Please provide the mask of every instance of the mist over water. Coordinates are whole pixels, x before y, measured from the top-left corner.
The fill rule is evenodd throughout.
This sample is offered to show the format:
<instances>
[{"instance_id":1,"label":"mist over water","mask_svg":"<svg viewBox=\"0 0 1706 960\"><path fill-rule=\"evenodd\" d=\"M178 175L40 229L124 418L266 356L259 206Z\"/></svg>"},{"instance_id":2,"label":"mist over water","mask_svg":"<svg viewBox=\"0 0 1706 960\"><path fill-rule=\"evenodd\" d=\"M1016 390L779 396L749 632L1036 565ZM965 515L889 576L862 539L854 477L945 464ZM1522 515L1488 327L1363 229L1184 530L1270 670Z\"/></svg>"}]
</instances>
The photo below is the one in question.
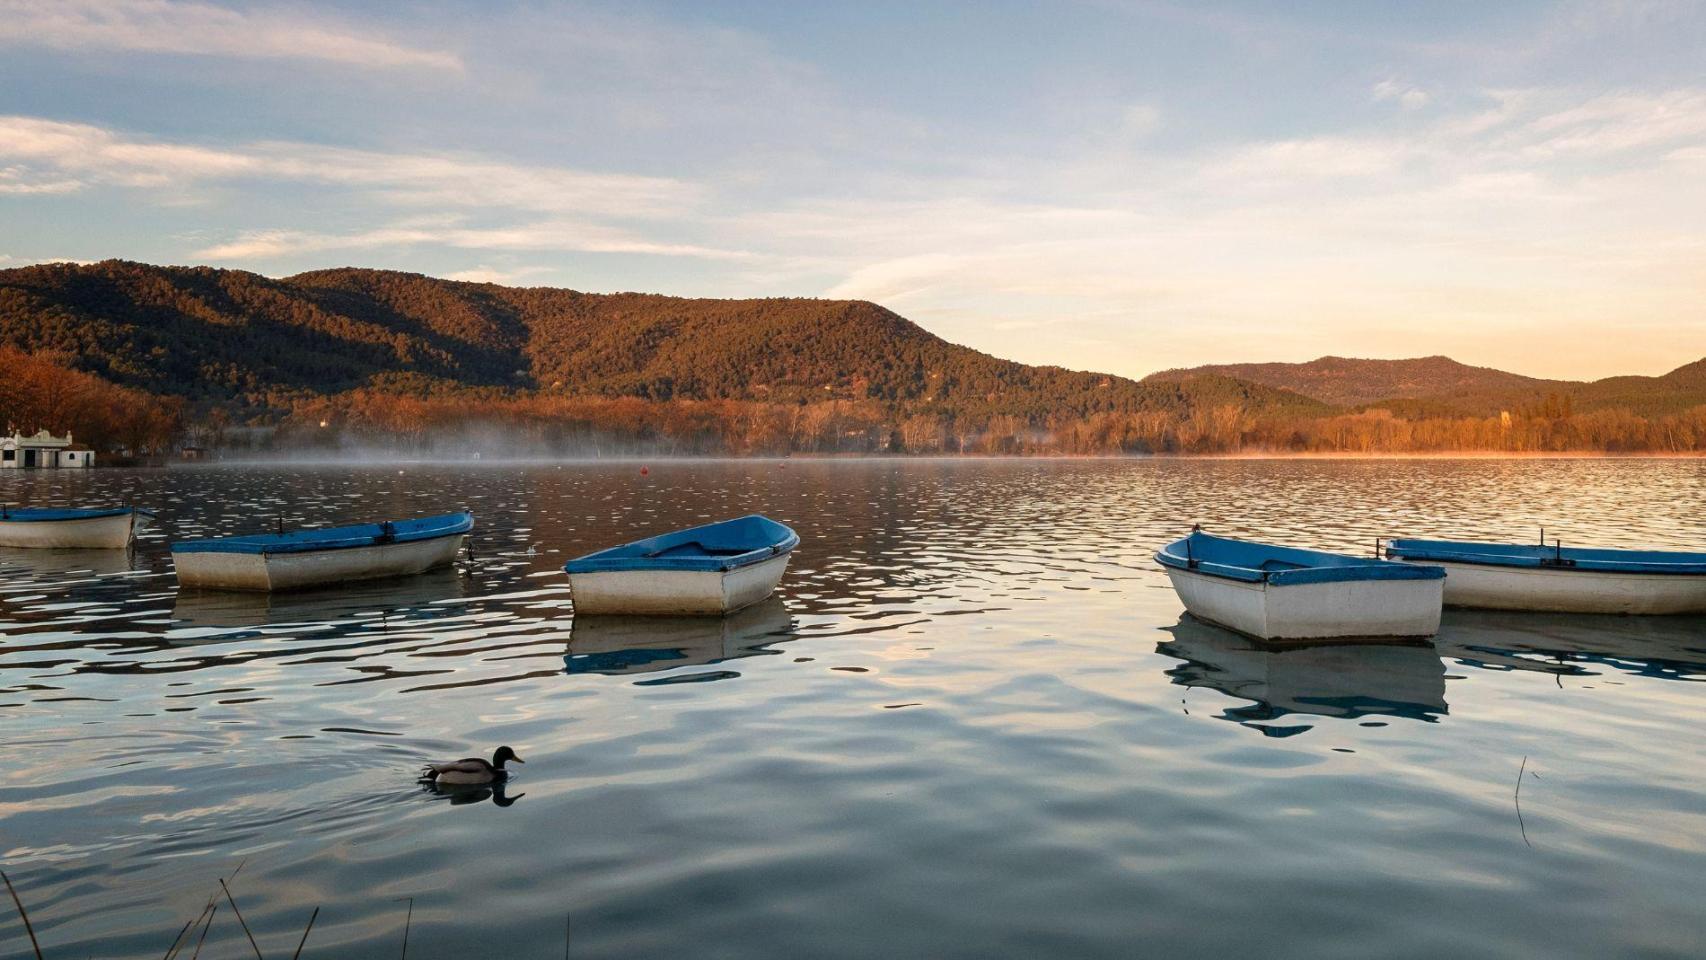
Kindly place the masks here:
<instances>
[{"instance_id":1,"label":"mist over water","mask_svg":"<svg viewBox=\"0 0 1706 960\"><path fill-rule=\"evenodd\" d=\"M589 427L550 437L538 430L528 430L499 423L476 421L435 424L431 430L410 435L388 434L372 429L357 430L332 427L319 430L299 424L288 431L265 427L224 430L213 452L219 462L229 465L262 464L321 465L331 463L374 465L393 463L426 463L458 465L493 462L563 463L568 462L694 456L692 446L679 439L664 437L644 439Z\"/></svg>"},{"instance_id":2,"label":"mist over water","mask_svg":"<svg viewBox=\"0 0 1706 960\"><path fill-rule=\"evenodd\" d=\"M232 890L265 952L288 956L314 907L322 908L304 957L388 957L401 946L406 897L415 897L409 956L560 956L569 912L575 957L1027 957L1698 956L1706 931L1697 899L1706 864L1706 623L1697 618L1546 617L1450 611L1434 645L1322 647L1276 652L1188 619L1149 554L1196 521L1217 532L1362 552L1391 534L1530 539L1542 524L1566 543L1702 548L1706 465L1695 461L683 461L615 462L360 465L352 463L0 475L0 500L34 503L133 501L159 508L162 520L130 554L0 551L0 853L49 956L156 957L233 870ZM561 564L571 556L645 534L755 511L791 523L804 539L779 598L724 622L574 618ZM165 546L170 539L423 514L474 510L474 566L345 590L273 597L178 593ZM528 761L503 791L433 794L413 782L420 761L489 753L505 743ZM249 955L242 933L222 912L207 953ZM0 954L23 947L16 918L0 907Z\"/></svg>"}]
</instances>

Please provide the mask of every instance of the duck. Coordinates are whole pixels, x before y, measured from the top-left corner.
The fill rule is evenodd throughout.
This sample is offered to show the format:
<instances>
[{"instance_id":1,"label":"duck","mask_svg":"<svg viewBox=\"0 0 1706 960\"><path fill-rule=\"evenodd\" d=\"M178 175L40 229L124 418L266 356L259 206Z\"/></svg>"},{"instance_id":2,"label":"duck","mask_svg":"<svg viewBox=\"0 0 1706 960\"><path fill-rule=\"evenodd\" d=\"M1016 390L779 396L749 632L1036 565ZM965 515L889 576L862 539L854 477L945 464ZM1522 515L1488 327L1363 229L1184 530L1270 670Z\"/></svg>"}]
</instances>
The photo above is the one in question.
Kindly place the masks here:
<instances>
[{"instance_id":1,"label":"duck","mask_svg":"<svg viewBox=\"0 0 1706 960\"><path fill-rule=\"evenodd\" d=\"M519 764L526 763L508 745L498 747L490 761L480 758L472 758L427 764L422 775L423 782L448 785L483 784L504 780L508 775L505 765L509 760Z\"/></svg>"}]
</instances>

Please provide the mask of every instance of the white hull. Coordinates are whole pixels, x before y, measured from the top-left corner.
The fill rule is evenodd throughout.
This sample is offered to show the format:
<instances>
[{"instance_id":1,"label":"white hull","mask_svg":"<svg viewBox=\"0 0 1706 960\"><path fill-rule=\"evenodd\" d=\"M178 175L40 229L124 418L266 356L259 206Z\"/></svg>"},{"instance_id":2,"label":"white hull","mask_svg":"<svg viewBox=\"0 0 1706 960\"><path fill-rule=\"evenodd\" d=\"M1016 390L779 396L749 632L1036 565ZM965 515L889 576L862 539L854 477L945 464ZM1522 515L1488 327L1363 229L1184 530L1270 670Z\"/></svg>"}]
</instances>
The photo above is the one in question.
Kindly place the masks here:
<instances>
[{"instance_id":1,"label":"white hull","mask_svg":"<svg viewBox=\"0 0 1706 960\"><path fill-rule=\"evenodd\" d=\"M1266 641L1362 637L1428 637L1439 631L1443 581L1438 579L1342 581L1274 586L1266 583L1238 581L1170 567L1166 570L1180 599L1193 616Z\"/></svg>"},{"instance_id":2,"label":"white hull","mask_svg":"<svg viewBox=\"0 0 1706 960\"><path fill-rule=\"evenodd\" d=\"M758 563L728 571L604 571L569 574L572 601L576 615L616 614L658 616L689 615L724 615L747 607L772 595L786 569L790 554L782 554Z\"/></svg>"},{"instance_id":3,"label":"white hull","mask_svg":"<svg viewBox=\"0 0 1706 960\"><path fill-rule=\"evenodd\" d=\"M134 538L138 513L126 513L110 516L79 519L34 521L0 520L0 547L55 549L125 549Z\"/></svg>"},{"instance_id":4,"label":"white hull","mask_svg":"<svg viewBox=\"0 0 1706 960\"><path fill-rule=\"evenodd\" d=\"M1677 614L1706 612L1706 575L1623 573L1549 567L1525 568L1429 561L1427 565L1446 568L1444 603L1456 607L1552 612L1635 614Z\"/></svg>"},{"instance_id":5,"label":"white hull","mask_svg":"<svg viewBox=\"0 0 1706 960\"><path fill-rule=\"evenodd\" d=\"M344 582L414 575L452 562L464 538L461 534L431 539L338 549L282 553L173 552L173 557L180 586L191 588L248 591L284 591L331 585Z\"/></svg>"}]
</instances>

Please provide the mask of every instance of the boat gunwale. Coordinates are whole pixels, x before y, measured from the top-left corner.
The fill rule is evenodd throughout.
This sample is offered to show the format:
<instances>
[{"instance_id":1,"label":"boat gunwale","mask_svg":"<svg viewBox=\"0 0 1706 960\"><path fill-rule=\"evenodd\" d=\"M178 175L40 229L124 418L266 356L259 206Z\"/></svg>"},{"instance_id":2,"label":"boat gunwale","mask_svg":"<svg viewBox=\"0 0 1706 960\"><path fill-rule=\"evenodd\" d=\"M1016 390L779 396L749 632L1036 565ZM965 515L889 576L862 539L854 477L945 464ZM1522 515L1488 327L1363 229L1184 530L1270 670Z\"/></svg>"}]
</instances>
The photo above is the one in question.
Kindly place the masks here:
<instances>
[{"instance_id":1,"label":"boat gunwale","mask_svg":"<svg viewBox=\"0 0 1706 960\"><path fill-rule=\"evenodd\" d=\"M1241 583L1280 586L1336 582L1441 580L1446 574L1442 568L1374 558L1361 558L1330 552L1215 536L1193 530L1189 535L1163 547L1155 553L1154 559L1164 567ZM1241 563L1227 563L1199 556L1189 544L1200 544L1212 550L1242 552L1257 556L1266 555L1265 563L1277 560L1294 565L1277 570Z\"/></svg>"},{"instance_id":2,"label":"boat gunwale","mask_svg":"<svg viewBox=\"0 0 1706 960\"><path fill-rule=\"evenodd\" d=\"M253 534L180 541L171 544L171 553L220 553L267 556L322 552L423 542L468 534L473 527L474 517L470 511L459 512L405 520L293 531L288 533ZM386 537L386 524L390 524L391 535Z\"/></svg>"},{"instance_id":3,"label":"boat gunwale","mask_svg":"<svg viewBox=\"0 0 1706 960\"><path fill-rule=\"evenodd\" d=\"M128 506L108 508L7 507L0 515L0 522L36 523L67 522L108 518L129 515L136 515L152 519L156 516L155 511L148 508Z\"/></svg>"},{"instance_id":4,"label":"boat gunwale","mask_svg":"<svg viewBox=\"0 0 1706 960\"><path fill-rule=\"evenodd\" d=\"M1524 544L1396 538L1386 543L1385 553L1401 562L1451 563L1525 571L1555 571L1569 573L1624 574L1678 576L1706 576L1706 553L1612 548L1563 547L1540 544Z\"/></svg>"}]
</instances>

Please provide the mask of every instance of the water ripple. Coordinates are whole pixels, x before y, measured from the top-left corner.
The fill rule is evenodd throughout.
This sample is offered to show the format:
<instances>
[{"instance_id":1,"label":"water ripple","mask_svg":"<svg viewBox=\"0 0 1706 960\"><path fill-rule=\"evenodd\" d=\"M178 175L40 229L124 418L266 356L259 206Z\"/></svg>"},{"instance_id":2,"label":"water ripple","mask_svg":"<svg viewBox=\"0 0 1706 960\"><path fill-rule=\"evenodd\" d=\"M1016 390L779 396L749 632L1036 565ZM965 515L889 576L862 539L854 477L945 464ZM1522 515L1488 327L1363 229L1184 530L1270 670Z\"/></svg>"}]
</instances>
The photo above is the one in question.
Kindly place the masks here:
<instances>
[{"instance_id":1,"label":"water ripple","mask_svg":"<svg viewBox=\"0 0 1706 960\"><path fill-rule=\"evenodd\" d=\"M602 464L207 469L0 476L0 500L45 503L128 498L159 507L163 520L129 553L0 552L0 853L51 956L157 957L225 875L265 950L292 950L310 909L322 907L307 956L370 957L397 949L407 896L421 954L555 955L572 913L575 956L1131 956L1134 942L1158 956L1694 956L1706 933L1693 893L1706 869L1706 620L1527 616L1449 611L1436 643L1269 649L1185 618L1150 553L1197 521L1213 531L1361 552L1391 534L1527 539L1542 525L1568 542L1699 547L1704 468L1693 461L797 462ZM166 541L250 531L280 515L298 526L464 507L478 513L473 564L411 580L275 598L177 592ZM791 523L805 541L779 598L724 621L575 617L560 567L565 557L658 530L759 510ZM421 760L486 752L510 743L528 761L503 789L432 790L414 782ZM223 956L248 949L234 925L213 932ZM1521 823L1511 800L1522 763Z\"/></svg>"}]
</instances>

